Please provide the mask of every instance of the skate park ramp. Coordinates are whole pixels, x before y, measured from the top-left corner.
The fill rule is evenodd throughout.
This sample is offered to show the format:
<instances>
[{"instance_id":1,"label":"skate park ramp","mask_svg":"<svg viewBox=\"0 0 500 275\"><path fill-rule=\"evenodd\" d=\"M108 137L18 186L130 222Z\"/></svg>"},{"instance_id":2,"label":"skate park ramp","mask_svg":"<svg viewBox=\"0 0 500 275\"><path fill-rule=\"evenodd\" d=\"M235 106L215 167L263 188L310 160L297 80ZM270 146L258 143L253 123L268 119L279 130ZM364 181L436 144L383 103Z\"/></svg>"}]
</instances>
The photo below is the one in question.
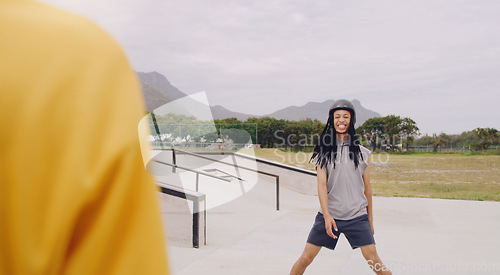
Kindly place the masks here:
<instances>
[{"instance_id":1,"label":"skate park ramp","mask_svg":"<svg viewBox=\"0 0 500 275\"><path fill-rule=\"evenodd\" d=\"M206 245L202 245L197 249L182 241L169 238L168 250L171 274L289 274L291 267L301 254L319 206L318 198L315 194L316 180L315 175L304 175L301 179L287 168L257 163L259 169L280 174L279 211L276 210L276 179L259 173L254 186L235 199L206 210ZM375 238L379 254L384 263L396 274L500 274L500 237L498 233L500 226L500 203L416 198L401 198L373 197ZM352 250L344 236L341 236L335 251L323 248L304 274L374 274L364 260L359 249ZM159 195L167 237L184 215L190 217L189 206L182 206L182 201L175 210L167 203L164 195ZM194 175L174 173L160 178L174 184L184 177L195 179ZM181 165L185 162L196 161L189 157L180 157L176 160ZM226 172L227 165L213 162L212 166ZM284 174L296 181L291 183L286 180ZM206 182L208 178L201 177L199 184ZM245 179L245 173L241 170L240 178Z\"/></svg>"}]
</instances>

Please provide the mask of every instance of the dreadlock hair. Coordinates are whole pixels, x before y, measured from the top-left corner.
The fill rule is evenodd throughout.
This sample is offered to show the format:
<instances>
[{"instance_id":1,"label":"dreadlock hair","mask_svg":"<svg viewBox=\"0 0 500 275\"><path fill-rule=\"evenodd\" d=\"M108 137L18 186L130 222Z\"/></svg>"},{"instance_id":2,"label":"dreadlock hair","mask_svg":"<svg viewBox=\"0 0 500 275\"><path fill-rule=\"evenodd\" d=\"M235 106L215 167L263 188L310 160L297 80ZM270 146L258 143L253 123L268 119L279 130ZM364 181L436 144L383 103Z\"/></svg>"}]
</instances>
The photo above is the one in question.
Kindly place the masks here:
<instances>
[{"instance_id":1,"label":"dreadlock hair","mask_svg":"<svg viewBox=\"0 0 500 275\"><path fill-rule=\"evenodd\" d=\"M329 115L329 116L326 124L321 135L320 136L314 149L313 155L309 161L315 160L316 164L322 168L323 168L330 163L333 162L335 169L335 161L337 153L337 133L334 126L333 111ZM349 148L349 158L354 161L355 167L357 169L359 162L359 157L363 158L359 145L359 143L354 127L353 123L350 123L348 128ZM352 112L351 117L352 119Z\"/></svg>"}]
</instances>

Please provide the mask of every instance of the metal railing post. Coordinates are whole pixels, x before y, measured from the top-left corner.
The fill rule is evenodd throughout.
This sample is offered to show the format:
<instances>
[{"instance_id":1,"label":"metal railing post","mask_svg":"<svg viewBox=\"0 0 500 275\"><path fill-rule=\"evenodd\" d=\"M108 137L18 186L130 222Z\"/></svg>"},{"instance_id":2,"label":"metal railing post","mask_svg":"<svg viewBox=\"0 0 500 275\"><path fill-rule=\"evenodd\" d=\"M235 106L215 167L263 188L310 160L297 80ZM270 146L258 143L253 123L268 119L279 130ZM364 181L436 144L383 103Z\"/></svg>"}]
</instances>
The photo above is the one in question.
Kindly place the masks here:
<instances>
[{"instance_id":1,"label":"metal railing post","mask_svg":"<svg viewBox=\"0 0 500 275\"><path fill-rule=\"evenodd\" d=\"M195 248L199 248L199 202L197 201L193 201L193 229L192 227L193 233L193 247Z\"/></svg>"},{"instance_id":2,"label":"metal railing post","mask_svg":"<svg viewBox=\"0 0 500 275\"><path fill-rule=\"evenodd\" d=\"M279 176L277 176L276 179L276 210L279 211Z\"/></svg>"},{"instance_id":3,"label":"metal railing post","mask_svg":"<svg viewBox=\"0 0 500 275\"><path fill-rule=\"evenodd\" d=\"M173 160L172 173L176 173L176 158L175 149L172 149L172 156Z\"/></svg>"},{"instance_id":4,"label":"metal railing post","mask_svg":"<svg viewBox=\"0 0 500 275\"><path fill-rule=\"evenodd\" d=\"M206 245L207 244L206 239L207 239L206 232L206 226L207 228L206 223L206 198L204 201L204 245Z\"/></svg>"}]
</instances>

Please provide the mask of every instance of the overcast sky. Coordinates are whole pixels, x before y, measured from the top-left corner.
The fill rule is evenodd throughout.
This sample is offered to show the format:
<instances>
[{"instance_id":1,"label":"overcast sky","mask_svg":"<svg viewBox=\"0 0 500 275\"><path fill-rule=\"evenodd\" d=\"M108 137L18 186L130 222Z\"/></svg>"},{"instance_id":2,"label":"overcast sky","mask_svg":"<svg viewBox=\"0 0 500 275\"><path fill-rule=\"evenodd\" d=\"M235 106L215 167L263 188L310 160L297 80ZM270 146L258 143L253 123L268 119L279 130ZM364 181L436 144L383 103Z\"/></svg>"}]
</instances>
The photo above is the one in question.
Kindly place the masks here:
<instances>
[{"instance_id":1,"label":"overcast sky","mask_svg":"<svg viewBox=\"0 0 500 275\"><path fill-rule=\"evenodd\" d=\"M188 94L206 90L210 105L221 105L231 110L261 116L291 105L301 106L311 101L319 102L337 98L359 99L363 106L384 116L391 114L414 118L423 133L444 133L454 134L480 127L500 128L500 0L404 0L350 1L345 0L325 1L320 0L298 1L247 0L234 1L190 0L175 1L163 0L44 0L44 1L89 17L106 30L123 46L135 70L145 72L156 71L166 76L172 84Z\"/></svg>"}]
</instances>

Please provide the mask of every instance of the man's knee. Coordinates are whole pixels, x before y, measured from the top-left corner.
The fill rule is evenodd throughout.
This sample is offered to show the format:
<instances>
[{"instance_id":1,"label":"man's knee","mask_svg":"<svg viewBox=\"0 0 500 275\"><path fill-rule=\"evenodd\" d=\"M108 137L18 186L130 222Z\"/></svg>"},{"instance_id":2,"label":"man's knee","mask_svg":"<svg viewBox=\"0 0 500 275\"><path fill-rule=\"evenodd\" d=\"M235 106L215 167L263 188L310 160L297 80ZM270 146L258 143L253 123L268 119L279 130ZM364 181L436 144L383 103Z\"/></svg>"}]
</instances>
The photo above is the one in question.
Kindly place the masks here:
<instances>
[{"instance_id":1,"label":"man's knee","mask_svg":"<svg viewBox=\"0 0 500 275\"><path fill-rule=\"evenodd\" d=\"M370 246L362 247L362 253L365 259L366 260L370 263L374 263L378 262L378 257L377 252L374 245L368 245Z\"/></svg>"},{"instance_id":2,"label":"man's knee","mask_svg":"<svg viewBox=\"0 0 500 275\"><path fill-rule=\"evenodd\" d=\"M303 253L300 258L300 261L303 266L309 266L313 261L315 257L315 255L308 253Z\"/></svg>"},{"instance_id":3,"label":"man's knee","mask_svg":"<svg viewBox=\"0 0 500 275\"><path fill-rule=\"evenodd\" d=\"M379 262L379 260L376 254L369 254L364 256L365 260L369 263L375 263Z\"/></svg>"}]
</instances>

